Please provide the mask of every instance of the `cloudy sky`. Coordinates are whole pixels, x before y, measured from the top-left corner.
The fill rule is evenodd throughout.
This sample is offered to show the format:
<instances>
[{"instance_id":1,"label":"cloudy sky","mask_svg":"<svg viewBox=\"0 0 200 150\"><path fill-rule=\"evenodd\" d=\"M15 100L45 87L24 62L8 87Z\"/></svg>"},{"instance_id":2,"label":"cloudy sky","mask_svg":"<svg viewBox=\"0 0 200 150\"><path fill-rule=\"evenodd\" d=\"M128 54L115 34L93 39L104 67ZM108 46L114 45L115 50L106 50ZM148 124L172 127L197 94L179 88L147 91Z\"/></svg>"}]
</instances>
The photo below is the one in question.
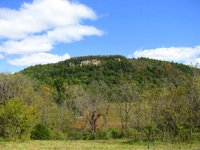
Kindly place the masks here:
<instances>
[{"instance_id":1,"label":"cloudy sky","mask_svg":"<svg viewBox=\"0 0 200 150\"><path fill-rule=\"evenodd\" d=\"M188 64L200 62L200 0L0 0L0 72L15 72L32 65L41 64L53 63L67 59L75 56L96 55L119 54L129 57L146 57L163 60L178 62Z\"/></svg>"}]
</instances>

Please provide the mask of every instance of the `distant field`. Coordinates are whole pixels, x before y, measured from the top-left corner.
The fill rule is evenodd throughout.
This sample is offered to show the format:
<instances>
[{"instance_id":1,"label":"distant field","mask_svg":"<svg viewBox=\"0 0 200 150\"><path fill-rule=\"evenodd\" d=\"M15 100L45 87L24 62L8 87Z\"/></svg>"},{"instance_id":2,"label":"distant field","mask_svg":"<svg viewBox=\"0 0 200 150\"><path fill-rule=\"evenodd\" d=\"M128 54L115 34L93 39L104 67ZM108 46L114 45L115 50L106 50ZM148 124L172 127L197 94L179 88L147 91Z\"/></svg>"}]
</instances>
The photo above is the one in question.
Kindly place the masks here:
<instances>
[{"instance_id":1,"label":"distant field","mask_svg":"<svg viewBox=\"0 0 200 150\"><path fill-rule=\"evenodd\" d=\"M124 140L112 140L110 141L37 141L17 142L10 142L0 141L0 150L144 150L148 149L147 144L148 143L139 143L131 142ZM158 143L151 144L149 149L152 150L200 150L200 143L184 143L174 144L164 143L160 143L156 142Z\"/></svg>"}]
</instances>

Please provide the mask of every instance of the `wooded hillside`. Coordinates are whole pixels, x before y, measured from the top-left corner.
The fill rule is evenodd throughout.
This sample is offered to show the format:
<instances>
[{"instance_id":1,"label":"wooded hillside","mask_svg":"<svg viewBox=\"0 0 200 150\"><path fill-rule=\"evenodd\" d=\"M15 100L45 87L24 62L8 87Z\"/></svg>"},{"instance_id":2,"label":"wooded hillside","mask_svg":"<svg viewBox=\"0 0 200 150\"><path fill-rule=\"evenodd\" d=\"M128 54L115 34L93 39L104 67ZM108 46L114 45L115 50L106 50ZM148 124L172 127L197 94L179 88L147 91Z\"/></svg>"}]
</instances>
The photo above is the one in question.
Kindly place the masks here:
<instances>
[{"instance_id":1,"label":"wooded hillside","mask_svg":"<svg viewBox=\"0 0 200 150\"><path fill-rule=\"evenodd\" d=\"M168 141L188 141L200 139L200 91L200 80L199 69L180 64L143 58L135 59L128 59L122 56L117 55L113 56L92 56L72 58L55 64L41 65L30 67L16 74L0 74L0 136L6 139L86 139L107 139L126 138L138 141L153 141L157 140Z\"/></svg>"},{"instance_id":2,"label":"wooded hillside","mask_svg":"<svg viewBox=\"0 0 200 150\"><path fill-rule=\"evenodd\" d=\"M22 71L23 74L28 76L41 82L55 87L64 82L66 82L71 85L72 84L88 84L94 81L103 81L110 86L112 86L121 82L128 81L128 82L132 81L136 82L139 86L144 88L151 87L160 87L164 85L169 85L178 86L182 84L185 84L192 75L193 69L188 66L181 64L161 61L143 58L135 59L128 59L122 56L115 55L117 56L92 56L80 57L72 58L68 60L54 64L43 65L39 65L32 67L30 67Z\"/></svg>"}]
</instances>

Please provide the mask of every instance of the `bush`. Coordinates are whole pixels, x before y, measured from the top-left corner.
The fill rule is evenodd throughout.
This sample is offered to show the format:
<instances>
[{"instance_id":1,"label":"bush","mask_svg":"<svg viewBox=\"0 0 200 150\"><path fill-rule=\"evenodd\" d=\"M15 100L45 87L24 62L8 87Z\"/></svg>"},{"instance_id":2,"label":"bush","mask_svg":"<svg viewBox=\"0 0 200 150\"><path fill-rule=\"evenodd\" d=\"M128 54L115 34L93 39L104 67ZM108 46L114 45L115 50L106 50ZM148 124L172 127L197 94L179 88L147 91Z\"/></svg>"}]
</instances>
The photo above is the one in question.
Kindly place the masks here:
<instances>
[{"instance_id":1,"label":"bush","mask_svg":"<svg viewBox=\"0 0 200 150\"><path fill-rule=\"evenodd\" d=\"M155 138L159 131L155 126L151 125L147 126L146 126L143 131L144 131L145 135L145 141L153 141L157 138Z\"/></svg>"},{"instance_id":2,"label":"bush","mask_svg":"<svg viewBox=\"0 0 200 150\"><path fill-rule=\"evenodd\" d=\"M181 130L180 128L178 135L176 139L178 141L192 141L199 140L200 136L200 135L198 131L198 130L193 129L192 131L190 128L182 128Z\"/></svg>"},{"instance_id":3,"label":"bush","mask_svg":"<svg viewBox=\"0 0 200 150\"><path fill-rule=\"evenodd\" d=\"M37 140L50 140L52 137L52 131L48 128L45 126L41 124L37 124L34 128L32 132L31 133L31 138Z\"/></svg>"},{"instance_id":4,"label":"bush","mask_svg":"<svg viewBox=\"0 0 200 150\"><path fill-rule=\"evenodd\" d=\"M114 129L101 130L97 131L94 135L89 131L87 130L83 132L81 131L76 130L68 131L68 139L73 140L106 140L120 138L122 137L121 131L117 129L113 128Z\"/></svg>"},{"instance_id":5,"label":"bush","mask_svg":"<svg viewBox=\"0 0 200 150\"><path fill-rule=\"evenodd\" d=\"M95 138L95 134L94 136L91 132L87 131L88 132L84 132L83 135L83 140L94 140Z\"/></svg>"},{"instance_id":6,"label":"bush","mask_svg":"<svg viewBox=\"0 0 200 150\"><path fill-rule=\"evenodd\" d=\"M121 138L122 136L122 135L121 131L115 128L111 128L113 129L110 129L111 135L113 139Z\"/></svg>"},{"instance_id":7,"label":"bush","mask_svg":"<svg viewBox=\"0 0 200 150\"><path fill-rule=\"evenodd\" d=\"M123 137L126 138L134 139L134 140L138 139L138 136L139 134L137 130L132 128L127 128L129 129L124 129L123 132Z\"/></svg>"},{"instance_id":8,"label":"bush","mask_svg":"<svg viewBox=\"0 0 200 150\"><path fill-rule=\"evenodd\" d=\"M67 139L67 135L62 132L63 131L58 130L54 130L53 132L52 139L57 140L66 140Z\"/></svg>"},{"instance_id":9,"label":"bush","mask_svg":"<svg viewBox=\"0 0 200 150\"><path fill-rule=\"evenodd\" d=\"M3 138L0 134L0 141L4 141L5 140L4 137Z\"/></svg>"},{"instance_id":10,"label":"bush","mask_svg":"<svg viewBox=\"0 0 200 150\"><path fill-rule=\"evenodd\" d=\"M95 139L100 140L107 140L112 138L112 135L110 130L102 130L104 131L100 131L96 132L95 137Z\"/></svg>"},{"instance_id":11,"label":"bush","mask_svg":"<svg viewBox=\"0 0 200 150\"><path fill-rule=\"evenodd\" d=\"M69 140L83 140L84 138L84 136L81 131L71 130L73 131L68 131L67 136Z\"/></svg>"}]
</instances>

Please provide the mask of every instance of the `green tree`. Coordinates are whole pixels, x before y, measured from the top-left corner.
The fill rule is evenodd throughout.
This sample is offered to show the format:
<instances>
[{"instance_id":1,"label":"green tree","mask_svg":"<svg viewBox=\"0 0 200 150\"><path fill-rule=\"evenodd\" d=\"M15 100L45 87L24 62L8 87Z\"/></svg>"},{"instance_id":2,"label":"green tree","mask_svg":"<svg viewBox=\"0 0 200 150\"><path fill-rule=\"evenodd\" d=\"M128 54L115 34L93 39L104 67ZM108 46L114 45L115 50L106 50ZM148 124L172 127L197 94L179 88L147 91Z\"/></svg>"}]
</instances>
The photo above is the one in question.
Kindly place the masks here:
<instances>
[{"instance_id":1,"label":"green tree","mask_svg":"<svg viewBox=\"0 0 200 150\"><path fill-rule=\"evenodd\" d=\"M40 112L39 119L40 123L49 128L54 132L64 132L71 128L74 123L74 117L72 112L68 107L64 100L63 103L59 104L57 104L53 99L54 97L53 92L54 94L54 89L47 85L40 85L38 89L37 88L37 93L39 96L37 101L38 109L39 107L38 111Z\"/></svg>"},{"instance_id":2,"label":"green tree","mask_svg":"<svg viewBox=\"0 0 200 150\"><path fill-rule=\"evenodd\" d=\"M13 140L22 140L29 139L32 128L35 124L37 120L36 118L37 116L37 112L34 106L30 106L26 104L24 104L21 100L17 98L13 98L5 103L5 106L0 105L0 134L5 138Z\"/></svg>"}]
</instances>

